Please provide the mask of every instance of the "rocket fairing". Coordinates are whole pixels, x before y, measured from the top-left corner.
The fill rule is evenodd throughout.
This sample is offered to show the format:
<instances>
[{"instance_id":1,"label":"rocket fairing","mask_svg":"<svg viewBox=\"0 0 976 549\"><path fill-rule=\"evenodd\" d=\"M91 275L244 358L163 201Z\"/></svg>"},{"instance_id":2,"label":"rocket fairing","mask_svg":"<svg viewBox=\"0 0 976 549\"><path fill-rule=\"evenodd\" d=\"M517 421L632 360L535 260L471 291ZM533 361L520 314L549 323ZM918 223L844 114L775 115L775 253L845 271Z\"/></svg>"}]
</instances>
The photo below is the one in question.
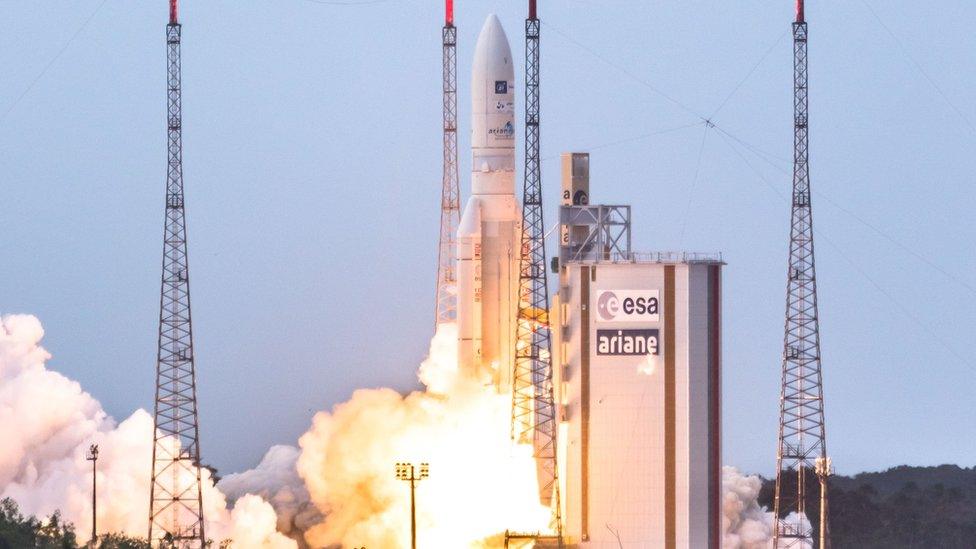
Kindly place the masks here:
<instances>
[{"instance_id":1,"label":"rocket fairing","mask_svg":"<svg viewBox=\"0 0 976 549\"><path fill-rule=\"evenodd\" d=\"M458 232L457 271L458 303L457 307L459 368L469 371L503 391L510 389L516 325L521 217L515 194L514 65L508 41L498 17L490 15L483 26L476 45L472 73L472 159L471 194L464 209Z\"/></svg>"}]
</instances>

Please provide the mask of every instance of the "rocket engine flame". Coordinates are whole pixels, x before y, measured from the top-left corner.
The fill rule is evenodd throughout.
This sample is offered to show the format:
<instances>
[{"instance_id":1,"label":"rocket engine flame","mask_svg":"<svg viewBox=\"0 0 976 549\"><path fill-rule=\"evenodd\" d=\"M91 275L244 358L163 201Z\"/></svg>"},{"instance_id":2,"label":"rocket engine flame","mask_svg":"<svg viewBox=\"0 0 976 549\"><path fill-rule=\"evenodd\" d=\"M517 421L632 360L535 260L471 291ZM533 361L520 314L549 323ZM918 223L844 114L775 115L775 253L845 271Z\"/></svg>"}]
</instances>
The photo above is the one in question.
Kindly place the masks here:
<instances>
[{"instance_id":1,"label":"rocket engine flame","mask_svg":"<svg viewBox=\"0 0 976 549\"><path fill-rule=\"evenodd\" d=\"M499 394L493 387L485 387L471 372L457 368L457 326L442 325L433 339L429 358L421 366L419 376L429 389L404 396L390 389L357 390L348 402L337 405L331 413L317 413L311 429L299 439L302 452L297 466L315 505L327 515L324 522L308 530L305 538L313 546L373 547L394 548L409 547L410 494L407 487L394 476L394 464L399 461L430 463L430 477L417 485L418 543L428 547L457 548L503 547L505 529L547 530L552 512L537 502L535 466L530 445L511 445L508 430L511 396Z\"/></svg>"}]
</instances>

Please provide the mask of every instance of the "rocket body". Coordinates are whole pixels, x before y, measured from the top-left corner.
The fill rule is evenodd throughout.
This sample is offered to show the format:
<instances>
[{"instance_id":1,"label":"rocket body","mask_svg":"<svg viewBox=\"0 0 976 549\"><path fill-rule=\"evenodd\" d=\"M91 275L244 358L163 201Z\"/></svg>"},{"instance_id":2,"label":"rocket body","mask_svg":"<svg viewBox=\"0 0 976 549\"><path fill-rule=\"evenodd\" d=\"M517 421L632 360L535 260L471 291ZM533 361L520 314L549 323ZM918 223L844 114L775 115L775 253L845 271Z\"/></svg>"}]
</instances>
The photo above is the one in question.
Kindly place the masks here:
<instances>
[{"instance_id":1,"label":"rocket body","mask_svg":"<svg viewBox=\"0 0 976 549\"><path fill-rule=\"evenodd\" d=\"M472 160L471 193L463 212L458 233L458 306L459 368L469 371L503 391L510 389L516 324L521 216L515 194L514 66L508 40L497 17L491 14L486 21L477 41L472 73Z\"/></svg>"}]
</instances>

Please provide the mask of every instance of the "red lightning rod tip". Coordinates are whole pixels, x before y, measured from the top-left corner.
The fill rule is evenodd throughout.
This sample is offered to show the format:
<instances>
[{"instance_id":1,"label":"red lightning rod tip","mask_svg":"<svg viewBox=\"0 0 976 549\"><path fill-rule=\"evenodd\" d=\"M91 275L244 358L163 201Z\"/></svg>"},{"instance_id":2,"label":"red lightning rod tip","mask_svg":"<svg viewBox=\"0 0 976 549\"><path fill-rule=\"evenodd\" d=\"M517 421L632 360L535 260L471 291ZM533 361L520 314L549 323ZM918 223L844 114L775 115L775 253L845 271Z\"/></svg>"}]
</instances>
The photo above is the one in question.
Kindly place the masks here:
<instances>
[{"instance_id":1,"label":"red lightning rod tip","mask_svg":"<svg viewBox=\"0 0 976 549\"><path fill-rule=\"evenodd\" d=\"M170 0L170 23L175 25L178 21L177 0Z\"/></svg>"},{"instance_id":2,"label":"red lightning rod tip","mask_svg":"<svg viewBox=\"0 0 976 549\"><path fill-rule=\"evenodd\" d=\"M446 10L445 15L445 21L447 26L453 26L454 20L454 4L453 0L446 0L445 5Z\"/></svg>"},{"instance_id":3,"label":"red lightning rod tip","mask_svg":"<svg viewBox=\"0 0 976 549\"><path fill-rule=\"evenodd\" d=\"M804 23L804 0L796 0L796 22L800 23Z\"/></svg>"},{"instance_id":4,"label":"red lightning rod tip","mask_svg":"<svg viewBox=\"0 0 976 549\"><path fill-rule=\"evenodd\" d=\"M529 0L529 20L533 20L537 19L537 4L536 0Z\"/></svg>"}]
</instances>

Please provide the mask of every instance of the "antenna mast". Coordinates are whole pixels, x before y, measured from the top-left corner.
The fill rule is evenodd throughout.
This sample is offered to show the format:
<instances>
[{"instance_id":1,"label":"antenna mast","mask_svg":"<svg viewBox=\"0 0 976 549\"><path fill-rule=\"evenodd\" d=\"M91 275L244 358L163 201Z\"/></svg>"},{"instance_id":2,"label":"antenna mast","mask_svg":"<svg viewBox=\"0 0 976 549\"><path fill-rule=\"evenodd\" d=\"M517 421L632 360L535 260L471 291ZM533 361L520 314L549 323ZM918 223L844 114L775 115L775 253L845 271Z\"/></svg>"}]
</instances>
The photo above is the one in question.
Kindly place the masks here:
<instances>
[{"instance_id":1,"label":"antenna mast","mask_svg":"<svg viewBox=\"0 0 976 549\"><path fill-rule=\"evenodd\" d=\"M157 363L153 458L150 501L149 528L149 543L164 537L172 547L198 549L206 546L203 518L195 372L192 337L182 169L180 24L178 20L177 0L170 0L170 18L167 27L168 94L168 159L159 333Z\"/></svg>"},{"instance_id":2,"label":"antenna mast","mask_svg":"<svg viewBox=\"0 0 976 549\"><path fill-rule=\"evenodd\" d=\"M520 442L532 442L539 475L540 500L554 508L556 533L561 541L562 530L556 444L557 422L552 382L551 345L543 209L543 199L540 164L540 21L537 16L536 0L529 0L526 24L525 135L525 159L519 287L519 297L513 379L512 438Z\"/></svg>"},{"instance_id":3,"label":"antenna mast","mask_svg":"<svg viewBox=\"0 0 976 549\"><path fill-rule=\"evenodd\" d=\"M811 546L816 536L819 549L830 548L827 506L827 480L833 470L826 449L818 307L817 302L811 198L808 165L808 109L807 34L803 0L796 0L796 20L793 24L794 46L794 98L795 120L794 160L791 231L783 362L775 503L774 548ZM807 510L807 482L813 483L815 477L820 488L819 509ZM815 520L820 524L815 534L813 525Z\"/></svg>"},{"instance_id":4,"label":"antenna mast","mask_svg":"<svg viewBox=\"0 0 976 549\"><path fill-rule=\"evenodd\" d=\"M457 233L460 219L459 203L460 199L457 148L457 76L456 43L457 30L454 24L453 0L445 0L445 23L442 29L443 61L443 166L439 250L436 297L436 325L456 322L457 295L456 266Z\"/></svg>"}]
</instances>

